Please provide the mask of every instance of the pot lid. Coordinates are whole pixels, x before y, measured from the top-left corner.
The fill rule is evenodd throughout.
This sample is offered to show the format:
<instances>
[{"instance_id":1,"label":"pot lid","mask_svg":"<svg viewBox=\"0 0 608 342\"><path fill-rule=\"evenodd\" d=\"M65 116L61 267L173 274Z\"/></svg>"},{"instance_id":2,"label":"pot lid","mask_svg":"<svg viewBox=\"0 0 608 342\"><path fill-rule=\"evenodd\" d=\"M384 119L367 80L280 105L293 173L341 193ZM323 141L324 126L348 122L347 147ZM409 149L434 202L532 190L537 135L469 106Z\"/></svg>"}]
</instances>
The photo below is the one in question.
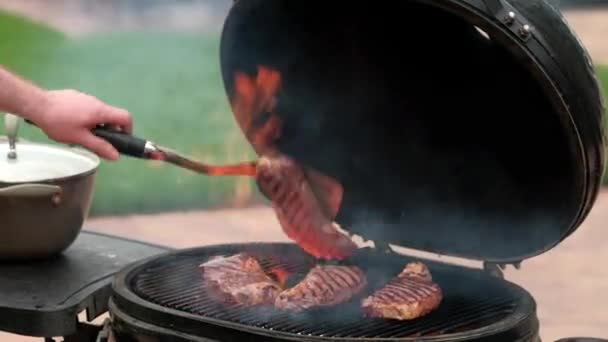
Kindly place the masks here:
<instances>
[{"instance_id":1,"label":"pot lid","mask_svg":"<svg viewBox=\"0 0 608 342\"><path fill-rule=\"evenodd\" d=\"M313 1L252 0L236 2L225 23L221 45L221 63L224 84L236 118L251 144L256 145L255 127L262 130L280 122L280 136L270 135L274 148L343 183L344 199L336 220L343 229L370 240L447 255L494 262L516 262L549 251L579 227L597 192L604 158L600 151L602 125L599 92L579 43L553 9L541 1L533 1L539 8L525 5L532 0L511 1L516 20L503 24L482 6L472 12L458 0L392 2L388 7ZM554 44L544 45L549 37Z\"/></svg>"},{"instance_id":2,"label":"pot lid","mask_svg":"<svg viewBox=\"0 0 608 342\"><path fill-rule=\"evenodd\" d=\"M70 177L90 172L96 169L100 162L97 156L89 152L74 148L67 148L18 140L16 135L19 124L19 118L8 113L5 118L5 124L7 133L7 137L0 137L0 183L8 184L30 182L41 182Z\"/></svg>"},{"instance_id":3,"label":"pot lid","mask_svg":"<svg viewBox=\"0 0 608 342\"><path fill-rule=\"evenodd\" d=\"M3 139L0 142L0 183L18 183L44 181L69 177L90 172L99 166L99 160L93 155L80 150L63 148L46 145L22 142L17 144L17 158L13 159L6 157L10 151L8 146L8 142Z\"/></svg>"}]
</instances>

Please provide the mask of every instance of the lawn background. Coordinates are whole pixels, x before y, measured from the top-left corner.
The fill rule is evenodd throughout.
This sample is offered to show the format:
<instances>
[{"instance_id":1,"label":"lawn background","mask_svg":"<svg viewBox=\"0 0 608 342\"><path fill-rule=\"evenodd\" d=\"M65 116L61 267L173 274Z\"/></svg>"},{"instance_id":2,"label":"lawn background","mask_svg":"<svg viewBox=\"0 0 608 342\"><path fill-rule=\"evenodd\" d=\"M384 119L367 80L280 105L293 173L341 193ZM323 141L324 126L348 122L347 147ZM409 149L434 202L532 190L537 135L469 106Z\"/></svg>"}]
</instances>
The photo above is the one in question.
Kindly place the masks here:
<instances>
[{"instance_id":1,"label":"lawn background","mask_svg":"<svg viewBox=\"0 0 608 342\"><path fill-rule=\"evenodd\" d=\"M129 109L134 117L136 134L211 163L237 162L254 158L253 152L237 127L230 110L221 79L219 64L219 37L215 35L153 32L92 35L82 39L69 39L56 32L22 18L0 14L0 59L2 63L21 75L47 88L72 88L92 94L109 103ZM218 206L247 204L260 198L250 178L222 178L202 176L167 164L125 158L117 163L102 162L99 172L92 215L120 214L178 209L208 208ZM22 124L21 134L24 138L52 144L37 128Z\"/></svg>"},{"instance_id":2,"label":"lawn background","mask_svg":"<svg viewBox=\"0 0 608 342\"><path fill-rule=\"evenodd\" d=\"M135 133L160 144L167 145L211 163L238 162L254 158L254 154L234 122L222 85L219 64L219 38L218 34L150 32L90 35L83 39L69 39L57 32L22 18L0 13L0 63L29 79L47 88L73 88L92 94L109 103L130 109L136 124ZM102 162L99 172L92 215L143 213L181 209L197 209L250 204L262 200L253 182L247 178L219 178L202 176L168 165L125 158L117 163ZM52 144L38 129L22 125L21 135L25 138ZM608 67L597 67L604 89L608 89ZM5 134L0 127L0 135Z\"/></svg>"}]
</instances>

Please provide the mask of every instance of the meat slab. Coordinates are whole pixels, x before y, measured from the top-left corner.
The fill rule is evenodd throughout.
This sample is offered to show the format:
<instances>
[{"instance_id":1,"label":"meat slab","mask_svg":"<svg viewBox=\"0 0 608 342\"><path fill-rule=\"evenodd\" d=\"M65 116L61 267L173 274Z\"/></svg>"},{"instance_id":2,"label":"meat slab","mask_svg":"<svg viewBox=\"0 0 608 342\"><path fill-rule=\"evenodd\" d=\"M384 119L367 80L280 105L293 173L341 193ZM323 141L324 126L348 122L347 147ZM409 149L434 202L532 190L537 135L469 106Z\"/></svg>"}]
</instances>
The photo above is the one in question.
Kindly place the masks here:
<instances>
[{"instance_id":1,"label":"meat slab","mask_svg":"<svg viewBox=\"0 0 608 342\"><path fill-rule=\"evenodd\" d=\"M283 289L280 284L266 274L258 261L254 257L243 254L239 254L227 257L223 256L214 258L200 265L207 288L221 301L228 304L239 304L247 306L269 305L273 305L276 298Z\"/></svg>"},{"instance_id":2,"label":"meat slab","mask_svg":"<svg viewBox=\"0 0 608 342\"><path fill-rule=\"evenodd\" d=\"M328 178L324 178L311 171L308 172L294 160L282 154L278 154L274 156L264 156L258 160L256 178L259 189L264 195L270 199L280 224L287 236L294 241L308 253L318 258L341 260L353 254L357 246L347 235L340 232L332 217L337 211L337 205L331 204L332 192L337 192L330 188ZM322 198L318 198L317 192Z\"/></svg>"},{"instance_id":3,"label":"meat slab","mask_svg":"<svg viewBox=\"0 0 608 342\"><path fill-rule=\"evenodd\" d=\"M365 288L367 284L367 280L363 271L357 267L328 265L324 266L317 265L309 271L305 278L293 287L284 291L277 296L275 303L275 307L282 310L294 312L300 312L312 309L336 305L347 302Z\"/></svg>"},{"instance_id":4,"label":"meat slab","mask_svg":"<svg viewBox=\"0 0 608 342\"><path fill-rule=\"evenodd\" d=\"M437 284L433 282L431 274L427 267L422 262L409 263L402 272L385 286L362 301L362 307L365 314L371 317L399 320L411 320L419 318L426 315L437 308L441 302L443 297L441 289Z\"/></svg>"}]
</instances>

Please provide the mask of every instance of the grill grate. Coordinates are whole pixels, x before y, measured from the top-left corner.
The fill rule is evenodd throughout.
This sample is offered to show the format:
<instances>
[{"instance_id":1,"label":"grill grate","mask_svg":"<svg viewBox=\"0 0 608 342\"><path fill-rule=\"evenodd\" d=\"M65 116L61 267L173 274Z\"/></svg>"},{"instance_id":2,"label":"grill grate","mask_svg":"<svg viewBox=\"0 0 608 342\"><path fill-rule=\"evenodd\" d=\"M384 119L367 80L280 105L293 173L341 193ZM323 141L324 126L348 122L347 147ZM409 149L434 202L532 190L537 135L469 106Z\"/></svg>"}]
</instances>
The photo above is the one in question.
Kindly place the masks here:
<instances>
[{"instance_id":1,"label":"grill grate","mask_svg":"<svg viewBox=\"0 0 608 342\"><path fill-rule=\"evenodd\" d=\"M242 325L246 328L255 327L274 332L309 336L339 338L396 338L432 336L462 332L501 322L514 314L527 298L520 289L507 282L476 271L454 270L452 266L428 263L435 279L440 285L444 293L444 300L439 308L427 316L410 322L403 322L364 318L359 309L360 298L383 285L403 268L410 259L398 256L360 256L353 261L366 270L370 284L368 290L350 303L309 313L294 314L282 312L269 308L250 308L220 303L207 295L198 266L213 255L229 255L244 251L242 246L214 250L204 249L166 256L144 265L131 272L128 283L132 291L141 298L152 303L184 313ZM277 244L273 245L250 245L246 251L255 255L267 269L280 266L290 271L304 275L313 265L313 260L290 245Z\"/></svg>"}]
</instances>

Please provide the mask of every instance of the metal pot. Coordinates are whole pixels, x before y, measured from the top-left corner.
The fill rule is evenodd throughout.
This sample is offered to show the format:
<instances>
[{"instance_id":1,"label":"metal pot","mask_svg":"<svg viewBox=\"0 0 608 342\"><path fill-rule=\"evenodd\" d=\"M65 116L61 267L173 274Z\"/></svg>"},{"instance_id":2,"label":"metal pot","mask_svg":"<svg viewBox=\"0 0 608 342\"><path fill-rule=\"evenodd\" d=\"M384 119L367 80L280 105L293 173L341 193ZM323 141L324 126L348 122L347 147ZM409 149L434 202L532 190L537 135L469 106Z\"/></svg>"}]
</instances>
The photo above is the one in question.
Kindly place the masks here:
<instances>
[{"instance_id":1,"label":"metal pot","mask_svg":"<svg viewBox=\"0 0 608 342\"><path fill-rule=\"evenodd\" d=\"M73 243L79 233L91 207L96 174L100 161L97 156L89 152L73 148L66 148L23 141L16 141L20 118L6 113L5 120L7 138L0 139L0 259L5 260L46 258L61 253Z\"/></svg>"}]
</instances>

